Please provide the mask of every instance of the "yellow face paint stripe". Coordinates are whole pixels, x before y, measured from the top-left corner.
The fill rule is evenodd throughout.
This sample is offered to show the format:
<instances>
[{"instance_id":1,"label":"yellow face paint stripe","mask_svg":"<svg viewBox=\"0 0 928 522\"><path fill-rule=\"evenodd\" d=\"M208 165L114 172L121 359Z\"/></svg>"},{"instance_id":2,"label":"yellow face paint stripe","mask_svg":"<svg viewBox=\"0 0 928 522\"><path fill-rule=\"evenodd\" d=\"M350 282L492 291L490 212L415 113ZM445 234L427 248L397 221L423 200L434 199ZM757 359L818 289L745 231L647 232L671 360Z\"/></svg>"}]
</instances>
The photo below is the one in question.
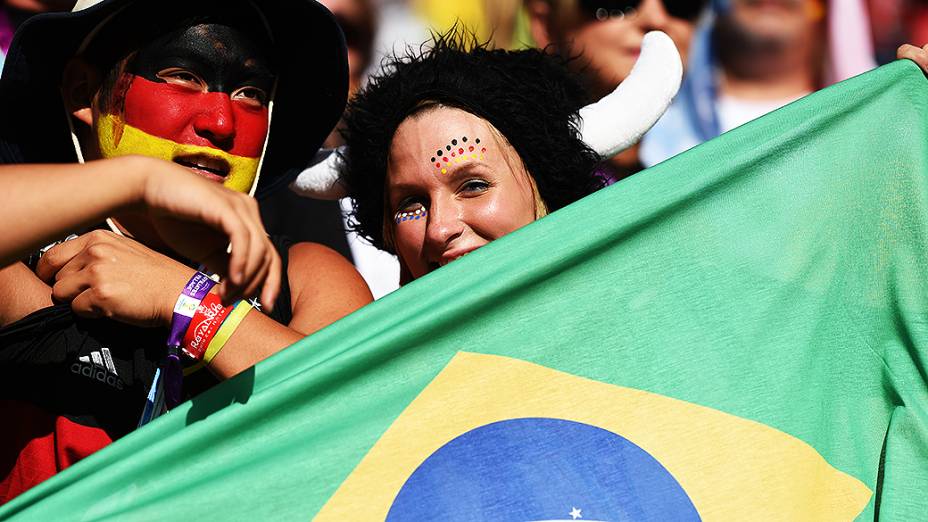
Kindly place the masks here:
<instances>
[{"instance_id":1,"label":"yellow face paint stripe","mask_svg":"<svg viewBox=\"0 0 928 522\"><path fill-rule=\"evenodd\" d=\"M97 131L102 157L107 158L135 154L171 161L179 155L201 154L225 160L230 166L230 172L222 184L228 188L243 193L249 194L257 178L259 158L250 158L230 154L214 148L179 143L152 135L120 121L116 116L107 114L98 119Z\"/></svg>"}]
</instances>

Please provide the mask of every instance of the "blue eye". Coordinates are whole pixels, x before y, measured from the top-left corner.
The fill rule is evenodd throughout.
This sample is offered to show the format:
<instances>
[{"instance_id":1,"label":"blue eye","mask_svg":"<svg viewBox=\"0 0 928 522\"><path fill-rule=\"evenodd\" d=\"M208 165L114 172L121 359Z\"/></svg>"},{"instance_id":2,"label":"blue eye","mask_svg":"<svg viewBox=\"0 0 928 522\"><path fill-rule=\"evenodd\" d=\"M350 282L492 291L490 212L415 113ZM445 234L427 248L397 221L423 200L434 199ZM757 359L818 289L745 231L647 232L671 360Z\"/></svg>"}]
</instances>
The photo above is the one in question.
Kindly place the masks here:
<instances>
[{"instance_id":1,"label":"blue eye","mask_svg":"<svg viewBox=\"0 0 928 522\"><path fill-rule=\"evenodd\" d=\"M477 193L482 192L486 190L490 187L490 183L483 180L475 179L473 180L469 180L461 185L461 191L468 193Z\"/></svg>"}]
</instances>

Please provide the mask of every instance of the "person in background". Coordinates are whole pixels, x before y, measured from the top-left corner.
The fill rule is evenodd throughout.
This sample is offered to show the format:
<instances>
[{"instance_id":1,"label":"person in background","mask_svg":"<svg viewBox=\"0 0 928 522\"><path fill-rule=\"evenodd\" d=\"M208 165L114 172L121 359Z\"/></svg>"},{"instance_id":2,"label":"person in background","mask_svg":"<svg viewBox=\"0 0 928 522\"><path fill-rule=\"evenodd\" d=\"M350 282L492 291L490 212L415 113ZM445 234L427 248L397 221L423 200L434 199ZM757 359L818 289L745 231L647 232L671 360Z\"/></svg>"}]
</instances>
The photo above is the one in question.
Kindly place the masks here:
<instances>
[{"instance_id":1,"label":"person in background","mask_svg":"<svg viewBox=\"0 0 928 522\"><path fill-rule=\"evenodd\" d=\"M19 25L31 16L42 12L61 11L69 11L73 6L76 0L0 0L0 69L1 71L14 34Z\"/></svg>"},{"instance_id":2,"label":"person in background","mask_svg":"<svg viewBox=\"0 0 928 522\"><path fill-rule=\"evenodd\" d=\"M352 98L362 85L374 54L374 42L377 32L377 18L371 0L320 0L321 4L327 7L334 16L345 36L348 60L348 98ZM324 147L333 148L344 143L339 131L341 124L327 138Z\"/></svg>"},{"instance_id":3,"label":"person in background","mask_svg":"<svg viewBox=\"0 0 928 522\"><path fill-rule=\"evenodd\" d=\"M671 108L642 141L640 156L645 167L655 164L834 82L865 72L875 66L867 15L861 0L834 0L826 4L825 0L727 0L714 2L712 15L707 18L695 35L683 88Z\"/></svg>"},{"instance_id":4,"label":"person in background","mask_svg":"<svg viewBox=\"0 0 928 522\"><path fill-rule=\"evenodd\" d=\"M565 57L573 57L570 66L579 76L592 97L598 99L610 92L628 76L639 54L644 35L651 30L663 31L673 40L685 64L696 23L707 2L696 0L617 0L608 1L586 0L525 0L531 34L539 48L550 48ZM600 166L600 173L612 183L642 169L637 144Z\"/></svg>"},{"instance_id":5,"label":"person in background","mask_svg":"<svg viewBox=\"0 0 928 522\"><path fill-rule=\"evenodd\" d=\"M878 63L883 64L896 59L898 47L905 42L928 42L928 0L869 0L867 4L873 35L875 55Z\"/></svg>"}]
</instances>

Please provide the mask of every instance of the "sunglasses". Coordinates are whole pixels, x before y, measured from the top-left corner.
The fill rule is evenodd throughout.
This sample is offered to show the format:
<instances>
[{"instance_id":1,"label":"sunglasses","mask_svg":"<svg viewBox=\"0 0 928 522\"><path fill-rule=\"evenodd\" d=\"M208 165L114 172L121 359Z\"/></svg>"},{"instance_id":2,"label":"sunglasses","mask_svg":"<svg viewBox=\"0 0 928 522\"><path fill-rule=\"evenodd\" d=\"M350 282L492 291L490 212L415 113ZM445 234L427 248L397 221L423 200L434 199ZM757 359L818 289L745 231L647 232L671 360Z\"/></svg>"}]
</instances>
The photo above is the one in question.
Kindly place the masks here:
<instances>
[{"instance_id":1,"label":"sunglasses","mask_svg":"<svg viewBox=\"0 0 928 522\"><path fill-rule=\"evenodd\" d=\"M602 20L619 13L627 14L632 10L637 8L642 0L579 0L579 7L592 18ZM707 2L698 0L662 0L664 8L669 15L673 17L691 21L695 21L703 10Z\"/></svg>"}]
</instances>

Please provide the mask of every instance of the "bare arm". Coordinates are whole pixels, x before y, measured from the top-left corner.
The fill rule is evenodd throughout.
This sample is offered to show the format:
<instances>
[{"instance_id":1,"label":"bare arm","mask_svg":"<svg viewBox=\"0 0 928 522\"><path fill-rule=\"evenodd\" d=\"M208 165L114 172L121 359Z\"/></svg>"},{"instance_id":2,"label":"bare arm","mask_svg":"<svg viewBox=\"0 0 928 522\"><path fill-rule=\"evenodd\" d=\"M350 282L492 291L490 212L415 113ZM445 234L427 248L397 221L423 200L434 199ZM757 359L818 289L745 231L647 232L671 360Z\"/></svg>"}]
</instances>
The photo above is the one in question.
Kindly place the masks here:
<instances>
[{"instance_id":1,"label":"bare arm","mask_svg":"<svg viewBox=\"0 0 928 522\"><path fill-rule=\"evenodd\" d=\"M25 317L35 311L52 305L51 294L51 288L40 280L22 263L17 262L4 268L0 269L0 327L8 325Z\"/></svg>"},{"instance_id":2,"label":"bare arm","mask_svg":"<svg viewBox=\"0 0 928 522\"><path fill-rule=\"evenodd\" d=\"M280 325L264 315L251 311L210 366L211 370L218 376L226 378L236 374L284 348L317 331L373 301L370 291L363 279L353 266L343 256L328 248L314 243L299 243L289 249L288 278L290 282L293 319L287 327Z\"/></svg>"},{"instance_id":3,"label":"bare arm","mask_svg":"<svg viewBox=\"0 0 928 522\"><path fill-rule=\"evenodd\" d=\"M279 259L267 239L254 201L246 195L236 193L202 178L175 164L137 155L79 164L43 165L30 164L0 166L0 217L6 226L0 237L0 266L5 266L69 232L91 225L120 212L145 212L166 242L181 255L207 264L211 270L229 275L226 291L231 299L264 287L262 298L273 301L278 287ZM232 258L225 254L230 240L233 246Z\"/></svg>"},{"instance_id":4,"label":"bare arm","mask_svg":"<svg viewBox=\"0 0 928 522\"><path fill-rule=\"evenodd\" d=\"M118 321L141 326L170 326L174 304L181 290L193 274L193 270L132 240L108 232L96 231L52 248L40 261L36 273L52 286L52 296L58 302L68 302L79 316L108 317ZM230 377L372 301L369 289L352 265L340 255L321 245L302 243L290 247L287 277L290 282L293 318L289 325L282 325L256 311L250 312L212 362L211 370L220 377Z\"/></svg>"}]
</instances>

